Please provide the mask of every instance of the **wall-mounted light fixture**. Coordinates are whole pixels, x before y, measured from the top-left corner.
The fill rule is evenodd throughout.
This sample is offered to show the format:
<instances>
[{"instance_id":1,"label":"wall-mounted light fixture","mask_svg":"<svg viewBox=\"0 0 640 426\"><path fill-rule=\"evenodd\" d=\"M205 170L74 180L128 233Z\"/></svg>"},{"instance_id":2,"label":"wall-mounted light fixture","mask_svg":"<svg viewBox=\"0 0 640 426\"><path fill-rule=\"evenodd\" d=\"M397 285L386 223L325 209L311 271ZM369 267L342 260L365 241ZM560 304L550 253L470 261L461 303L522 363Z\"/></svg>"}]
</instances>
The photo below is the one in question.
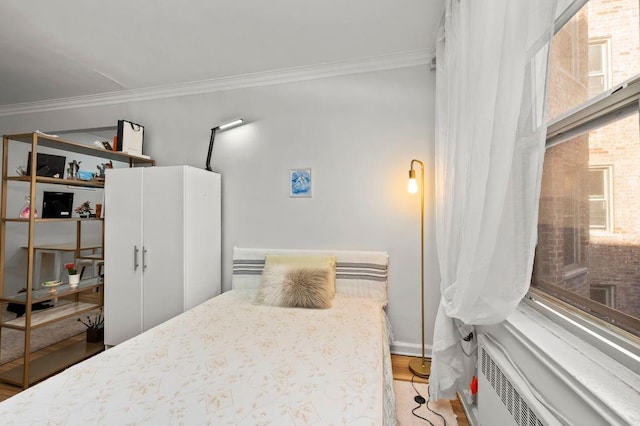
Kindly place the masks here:
<instances>
[{"instance_id":1,"label":"wall-mounted light fixture","mask_svg":"<svg viewBox=\"0 0 640 426\"><path fill-rule=\"evenodd\" d=\"M211 134L207 157L206 162L206 170L213 171L210 164L212 155L212 151L214 143L215 137L218 131L222 131L245 124L243 118L239 118L224 123L216 126L211 129Z\"/></svg>"}]
</instances>

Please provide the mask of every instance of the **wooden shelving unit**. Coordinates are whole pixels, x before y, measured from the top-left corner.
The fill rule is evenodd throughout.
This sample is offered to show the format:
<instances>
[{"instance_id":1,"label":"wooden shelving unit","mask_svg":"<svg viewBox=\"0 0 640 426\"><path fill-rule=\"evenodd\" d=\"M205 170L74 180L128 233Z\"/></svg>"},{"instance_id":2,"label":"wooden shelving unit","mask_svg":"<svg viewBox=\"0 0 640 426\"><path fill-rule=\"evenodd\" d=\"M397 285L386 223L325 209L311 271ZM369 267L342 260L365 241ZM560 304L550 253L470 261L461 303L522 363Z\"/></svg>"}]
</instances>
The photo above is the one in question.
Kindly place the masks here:
<instances>
[{"instance_id":1,"label":"wooden shelving unit","mask_svg":"<svg viewBox=\"0 0 640 426\"><path fill-rule=\"evenodd\" d=\"M1 374L0 379L5 382L18 386L23 386L25 374L28 374L27 382L32 384L47 378L56 373L74 364L92 356L104 350L104 345L101 343L91 343L80 341L67 346L52 353L43 356L31 362L27 373L25 373L24 364Z\"/></svg>"},{"instance_id":2,"label":"wooden shelving unit","mask_svg":"<svg viewBox=\"0 0 640 426\"><path fill-rule=\"evenodd\" d=\"M45 134L35 132L21 134L7 135L3 137L2 178L0 214L0 308L4 309L8 302L25 305L25 315L5 321L0 317L0 342L2 338L2 328L24 331L24 352L22 365L0 374L0 380L25 388L69 366L104 350L104 345L78 342L33 361L30 360L31 350L30 334L33 329L44 327L67 318L76 317L104 305L104 285L98 278L83 280L77 288L70 288L68 284L62 285L54 289L34 289L34 273L35 251L35 224L76 222L76 240L75 257L99 260L94 256L81 256L82 224L93 221L102 221L102 246L104 246L104 220L99 218L79 218L59 219L37 218L33 215L36 210L36 187L40 184L60 185L76 187L104 188L104 180L87 181L36 176L38 147L50 147L68 152L97 157L103 159L128 163L129 167L156 165L153 159L129 155L125 153L106 150ZM5 272L7 227L7 223L23 223L28 238L25 293L5 295ZM28 185L30 198L30 218L7 217L7 190L9 182L13 185ZM31 145L31 169L28 176L8 176L9 143L26 143ZM39 311L32 311L32 304L53 299L57 300L71 298L70 302ZM90 297L91 303L81 300L81 293L90 294L98 291L97 303L93 303L94 297Z\"/></svg>"}]
</instances>

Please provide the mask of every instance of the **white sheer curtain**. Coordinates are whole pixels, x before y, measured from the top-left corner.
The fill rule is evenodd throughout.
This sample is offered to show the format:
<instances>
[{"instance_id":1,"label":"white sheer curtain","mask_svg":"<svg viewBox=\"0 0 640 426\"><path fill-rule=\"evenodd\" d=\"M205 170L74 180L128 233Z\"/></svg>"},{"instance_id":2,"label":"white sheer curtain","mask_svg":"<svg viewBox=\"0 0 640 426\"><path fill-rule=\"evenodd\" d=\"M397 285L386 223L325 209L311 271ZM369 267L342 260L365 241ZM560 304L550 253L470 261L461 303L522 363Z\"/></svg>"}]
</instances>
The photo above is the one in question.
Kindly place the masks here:
<instances>
[{"instance_id":1,"label":"white sheer curtain","mask_svg":"<svg viewBox=\"0 0 640 426\"><path fill-rule=\"evenodd\" d=\"M546 79L550 42L553 34L557 0L516 1L510 0L446 0L444 23L438 38L436 88L436 233L441 280L441 298L435 326L430 388L434 398L455 398L456 390L467 387L470 377L463 377L465 358L460 345L460 335L453 319L472 325L499 323L512 312L528 290L536 240L538 206L546 126Z\"/></svg>"}]
</instances>

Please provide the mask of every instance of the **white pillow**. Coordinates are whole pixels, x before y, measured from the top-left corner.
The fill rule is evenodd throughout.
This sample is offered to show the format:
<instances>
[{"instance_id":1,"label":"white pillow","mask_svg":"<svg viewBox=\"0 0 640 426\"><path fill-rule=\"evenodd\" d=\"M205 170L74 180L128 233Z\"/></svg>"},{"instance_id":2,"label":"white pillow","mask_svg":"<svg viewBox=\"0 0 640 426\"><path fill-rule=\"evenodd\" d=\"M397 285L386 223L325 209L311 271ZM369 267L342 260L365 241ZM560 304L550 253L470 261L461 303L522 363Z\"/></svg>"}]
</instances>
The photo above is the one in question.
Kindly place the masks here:
<instances>
[{"instance_id":1,"label":"white pillow","mask_svg":"<svg viewBox=\"0 0 640 426\"><path fill-rule=\"evenodd\" d=\"M265 263L265 255L270 254L323 255L336 256L336 294L340 294L353 297L368 297L387 304L387 284L389 255L385 252L368 251L310 250L272 249L239 248L234 246L233 257L233 264L232 287L236 289L256 289L260 286L261 276Z\"/></svg>"}]
</instances>

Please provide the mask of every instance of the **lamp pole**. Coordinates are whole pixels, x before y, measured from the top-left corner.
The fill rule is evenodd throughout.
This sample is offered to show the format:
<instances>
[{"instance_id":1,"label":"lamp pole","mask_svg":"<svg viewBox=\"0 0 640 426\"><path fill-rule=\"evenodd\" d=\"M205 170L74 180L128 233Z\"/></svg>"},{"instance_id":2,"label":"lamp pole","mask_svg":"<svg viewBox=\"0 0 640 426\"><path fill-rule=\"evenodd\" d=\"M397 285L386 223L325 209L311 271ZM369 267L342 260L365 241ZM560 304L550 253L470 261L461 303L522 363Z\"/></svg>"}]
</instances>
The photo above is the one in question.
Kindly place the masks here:
<instances>
[{"instance_id":1,"label":"lamp pole","mask_svg":"<svg viewBox=\"0 0 640 426\"><path fill-rule=\"evenodd\" d=\"M421 342L421 351L422 355L420 359L411 359L409 363L409 368L412 373L420 377L428 378L430 374L430 361L427 361L425 354L424 310L424 163L414 158L411 162L409 174L410 179L409 186L409 192L415 193L417 189L417 183L415 179L415 174L414 163L420 164L421 172L421 182L420 186L421 196L421 256L420 260L421 266Z\"/></svg>"}]
</instances>

